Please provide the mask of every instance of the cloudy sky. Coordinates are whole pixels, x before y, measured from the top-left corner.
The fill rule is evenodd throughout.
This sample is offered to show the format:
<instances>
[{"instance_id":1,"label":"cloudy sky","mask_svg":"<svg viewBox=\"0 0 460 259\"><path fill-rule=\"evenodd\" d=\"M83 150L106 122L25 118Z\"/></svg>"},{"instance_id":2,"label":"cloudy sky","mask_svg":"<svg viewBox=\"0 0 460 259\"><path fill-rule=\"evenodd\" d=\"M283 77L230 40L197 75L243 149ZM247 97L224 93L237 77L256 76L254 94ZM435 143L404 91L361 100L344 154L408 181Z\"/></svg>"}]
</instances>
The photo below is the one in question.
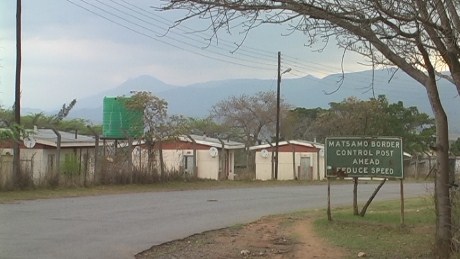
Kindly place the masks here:
<instances>
[{"instance_id":1,"label":"cloudy sky","mask_svg":"<svg viewBox=\"0 0 460 259\"><path fill-rule=\"evenodd\" d=\"M160 6L161 2L153 0L22 0L22 88L21 102L23 107L47 110L59 109L62 104L115 87L128 79L147 74L152 76L166 83L183 86L199 82L237 78L260 78L276 80L277 70L277 51L282 52L282 69L291 68L291 72L282 77L301 77L309 75L321 77L341 71L340 64L342 53L333 43L329 43L324 52L313 51L323 45L317 45L314 49L305 47L305 36L300 33L290 34L286 27L271 25L262 26L252 31L245 39L243 45L235 52L236 44L242 41L244 35L237 29L230 34L220 33L218 43L214 40L209 45L209 32L204 31L208 23L197 21L187 22L168 31L169 27L184 14L177 11L165 12L158 12L151 6ZM11 107L14 101L15 65L15 44L16 0L0 0L0 106ZM347 53L345 72L369 69L360 65L362 59Z\"/></svg>"}]
</instances>

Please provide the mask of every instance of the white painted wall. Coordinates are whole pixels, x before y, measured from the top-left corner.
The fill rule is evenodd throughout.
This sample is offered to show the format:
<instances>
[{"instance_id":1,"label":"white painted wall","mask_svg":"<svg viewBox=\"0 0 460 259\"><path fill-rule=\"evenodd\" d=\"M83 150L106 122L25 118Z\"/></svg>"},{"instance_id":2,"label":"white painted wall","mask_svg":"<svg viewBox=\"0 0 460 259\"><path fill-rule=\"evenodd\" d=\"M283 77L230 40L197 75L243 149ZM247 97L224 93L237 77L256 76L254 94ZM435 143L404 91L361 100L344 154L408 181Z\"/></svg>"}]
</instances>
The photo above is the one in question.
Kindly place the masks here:
<instances>
[{"instance_id":1,"label":"white painted wall","mask_svg":"<svg viewBox=\"0 0 460 259\"><path fill-rule=\"evenodd\" d=\"M201 179L211 179L218 180L218 176L220 168L219 162L221 149L217 156L213 157L209 154L209 150L197 150L196 155L197 177ZM193 156L193 150L189 149L185 149L181 150L163 150L163 157L166 170L173 171L178 171L183 169L184 163L184 156ZM141 152L140 159L141 163L139 163L139 153L133 152L133 165L137 167L142 166L146 166L147 160L147 151L143 148ZM230 150L229 155L229 165L231 173L229 177L230 179L233 177L234 167L234 152Z\"/></svg>"},{"instance_id":2,"label":"white painted wall","mask_svg":"<svg viewBox=\"0 0 460 259\"><path fill-rule=\"evenodd\" d=\"M278 180L292 180L297 178L300 162L301 157L310 157L311 165L313 169L313 180L318 180L318 162L317 158L318 156L316 152L295 152L295 169L293 166L293 152L279 152L278 173ZM257 151L255 156L256 170L256 180L271 180L272 171L272 167L271 163L272 159L272 153L270 152L268 153L268 157L265 158L261 156L261 151ZM319 180L324 179L324 157L320 152L319 161L319 174L320 172Z\"/></svg>"},{"instance_id":3,"label":"white painted wall","mask_svg":"<svg viewBox=\"0 0 460 259\"><path fill-rule=\"evenodd\" d=\"M48 168L48 156L53 154L56 160L57 149L21 149L21 160L31 160L33 169L32 174L32 179L35 185L40 185L46 183L46 175L52 172L50 168ZM82 153L86 154L87 150L88 150L89 161L88 165L87 180L91 181L94 174L94 148L83 148ZM61 169L65 159L65 154L74 154L74 149L67 149L63 148L61 151L60 159ZM2 149L0 154L11 153L12 155L13 149ZM76 155L79 157L81 152L77 149L78 150ZM55 168L57 165L56 161L54 161Z\"/></svg>"},{"instance_id":4,"label":"white painted wall","mask_svg":"<svg viewBox=\"0 0 460 259\"><path fill-rule=\"evenodd\" d=\"M269 152L267 157L262 156L260 151L257 151L255 155L256 178L258 180L271 180L272 178L272 163L271 163L273 158L271 152Z\"/></svg>"},{"instance_id":5,"label":"white painted wall","mask_svg":"<svg viewBox=\"0 0 460 259\"><path fill-rule=\"evenodd\" d=\"M198 178L205 179L211 179L218 180L219 166L219 156L212 157L209 153L208 150L198 150L197 153L198 176Z\"/></svg>"}]
</instances>

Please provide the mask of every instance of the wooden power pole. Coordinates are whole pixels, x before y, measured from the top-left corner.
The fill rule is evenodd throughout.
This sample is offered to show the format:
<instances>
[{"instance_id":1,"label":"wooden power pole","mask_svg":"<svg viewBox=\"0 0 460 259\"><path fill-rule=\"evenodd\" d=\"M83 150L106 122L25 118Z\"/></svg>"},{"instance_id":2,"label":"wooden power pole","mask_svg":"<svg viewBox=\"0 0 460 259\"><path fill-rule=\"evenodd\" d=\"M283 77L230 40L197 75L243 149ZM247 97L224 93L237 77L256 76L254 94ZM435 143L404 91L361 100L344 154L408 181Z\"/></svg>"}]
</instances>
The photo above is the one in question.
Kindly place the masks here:
<instances>
[{"instance_id":1,"label":"wooden power pole","mask_svg":"<svg viewBox=\"0 0 460 259\"><path fill-rule=\"evenodd\" d=\"M15 123L18 127L21 123L21 116L20 112L21 104L20 106L21 84L21 57L22 59L21 46L21 0L17 0L16 25L16 67L15 88L15 92L14 115ZM20 171L20 151L19 142L20 138L19 134L14 134L19 137L14 142L14 147L13 154L14 152L13 161L13 179L15 185L19 177Z\"/></svg>"}]
</instances>

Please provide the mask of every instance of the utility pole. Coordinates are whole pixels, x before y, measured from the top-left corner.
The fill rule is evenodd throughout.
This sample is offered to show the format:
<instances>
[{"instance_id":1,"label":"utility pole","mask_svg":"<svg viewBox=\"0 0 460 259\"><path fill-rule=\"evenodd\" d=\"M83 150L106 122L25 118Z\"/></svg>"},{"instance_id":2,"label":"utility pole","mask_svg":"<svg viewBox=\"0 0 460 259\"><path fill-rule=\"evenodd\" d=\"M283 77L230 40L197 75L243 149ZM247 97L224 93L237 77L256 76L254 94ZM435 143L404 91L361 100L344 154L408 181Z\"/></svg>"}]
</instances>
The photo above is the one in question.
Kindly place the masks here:
<instances>
[{"instance_id":1,"label":"utility pole","mask_svg":"<svg viewBox=\"0 0 460 259\"><path fill-rule=\"evenodd\" d=\"M279 158L278 154L279 152L279 137L280 117L280 94L281 74L281 53L279 50L278 55L278 61L277 90L276 111L276 131L275 142L276 140L275 149L275 162L274 179L277 180L278 178L278 166Z\"/></svg>"},{"instance_id":2,"label":"utility pole","mask_svg":"<svg viewBox=\"0 0 460 259\"><path fill-rule=\"evenodd\" d=\"M281 53L279 50L278 55L278 71L277 84L277 88L276 119L276 135L275 156L275 164L274 179L277 180L278 178L279 152L279 148L280 128L280 93L281 79L281 75L287 73L291 71L291 67L281 72Z\"/></svg>"},{"instance_id":3,"label":"utility pole","mask_svg":"<svg viewBox=\"0 0 460 259\"><path fill-rule=\"evenodd\" d=\"M21 49L21 0L17 0L16 25L16 67L15 88L15 92L14 115L15 123L18 127L21 123L20 110L21 104L20 106L20 101L21 87L20 89L21 81L20 83L21 77L21 56L22 58ZM14 143L13 158L13 176L14 182L16 185L16 180L18 180L20 171L20 150L19 143L20 137L19 132L16 131L18 139L15 139Z\"/></svg>"}]
</instances>

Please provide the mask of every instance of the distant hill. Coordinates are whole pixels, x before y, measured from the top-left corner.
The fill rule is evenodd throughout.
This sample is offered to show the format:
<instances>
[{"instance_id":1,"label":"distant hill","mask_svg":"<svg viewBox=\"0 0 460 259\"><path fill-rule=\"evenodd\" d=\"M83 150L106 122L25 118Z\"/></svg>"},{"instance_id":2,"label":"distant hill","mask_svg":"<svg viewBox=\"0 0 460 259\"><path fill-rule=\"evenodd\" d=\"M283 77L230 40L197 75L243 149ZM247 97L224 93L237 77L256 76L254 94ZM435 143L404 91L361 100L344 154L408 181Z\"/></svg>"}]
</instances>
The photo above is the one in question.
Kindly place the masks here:
<instances>
[{"instance_id":1,"label":"distant hill","mask_svg":"<svg viewBox=\"0 0 460 259\"><path fill-rule=\"evenodd\" d=\"M142 75L135 78L129 79L120 85L108 90L98 93L87 98L84 98L77 100L77 105L74 107L75 115L77 114L78 110L82 110L86 111L102 109L103 101L104 96L130 96L132 91L149 91L153 93L158 93L178 88L177 86L170 85L163 82L151 76L146 75ZM98 112L100 116L99 121L102 121L102 113ZM98 115L95 114L91 116L94 118L98 118Z\"/></svg>"},{"instance_id":2,"label":"distant hill","mask_svg":"<svg viewBox=\"0 0 460 259\"><path fill-rule=\"evenodd\" d=\"M374 96L385 95L391 103L403 101L405 107L416 106L419 110L433 116L425 89L417 82L401 71L392 76L387 70L379 70L374 72L367 71L343 74L334 74L321 79L311 76L295 79L282 79L281 88L281 97L294 107L316 108L317 107L328 108L330 102L339 102L350 96L354 96L365 101ZM242 94L252 95L260 91L276 91L277 80L242 79L214 81L183 86L169 85L158 80L151 76L144 75L129 80L118 86L90 97L77 100L77 104L72 111L69 117L87 119L96 123L102 123L102 108L104 96L113 96L130 95L130 91L149 91L167 101L170 113L193 117L203 117L207 116L212 105L231 96L238 96ZM445 80L438 81L442 103L449 117L450 133L452 137L460 136L460 117L458 113L460 109L460 100L454 86Z\"/></svg>"}]
</instances>

